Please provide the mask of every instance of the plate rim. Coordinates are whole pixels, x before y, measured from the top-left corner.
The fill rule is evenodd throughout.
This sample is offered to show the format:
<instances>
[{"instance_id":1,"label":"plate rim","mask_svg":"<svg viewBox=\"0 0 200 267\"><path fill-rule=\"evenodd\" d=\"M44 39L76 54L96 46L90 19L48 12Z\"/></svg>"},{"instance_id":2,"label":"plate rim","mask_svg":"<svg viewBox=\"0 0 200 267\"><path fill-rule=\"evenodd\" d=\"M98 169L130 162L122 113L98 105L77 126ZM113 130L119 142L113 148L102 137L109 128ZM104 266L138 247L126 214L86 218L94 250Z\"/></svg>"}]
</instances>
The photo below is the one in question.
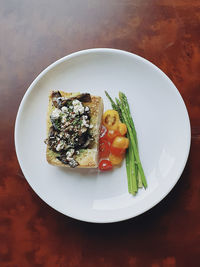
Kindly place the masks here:
<instances>
[{"instance_id":1,"label":"plate rim","mask_svg":"<svg viewBox=\"0 0 200 267\"><path fill-rule=\"evenodd\" d=\"M21 169L26 180L35 193L50 207L68 217L81 221L93 223L111 223L118 222L134 218L142 214L151 209L163 200L171 191L179 180L183 172L187 162L190 150L191 144L191 127L190 120L187 108L183 99L179 91L175 85L172 81L163 71L150 61L136 54L123 50L111 48L91 48L77 51L69 54L59 59L52 63L48 66L41 72L39 74L33 81L28 88L23 96L18 109L15 122L14 131L14 139L15 149L18 161ZM45 74L58 65L72 58L86 54L91 53L95 53L98 52L104 52L121 54L130 56L136 58L144 63L149 65L159 72L160 74L172 84L174 88L176 93L181 100L185 109L187 122L188 137L187 143L184 163L180 169L176 179L174 183L172 183L170 188L164 194L148 206L141 211L135 212L134 215L130 214L125 216L120 216L120 214L115 218L106 220L90 219L83 218L80 216L75 216L70 212L67 214L55 207L48 203L46 199L34 189L29 180L25 174L26 172L19 155L18 148L18 142L17 142L19 130L19 123L20 119L23 109L24 103L25 105L26 100L36 84Z\"/></svg>"}]
</instances>

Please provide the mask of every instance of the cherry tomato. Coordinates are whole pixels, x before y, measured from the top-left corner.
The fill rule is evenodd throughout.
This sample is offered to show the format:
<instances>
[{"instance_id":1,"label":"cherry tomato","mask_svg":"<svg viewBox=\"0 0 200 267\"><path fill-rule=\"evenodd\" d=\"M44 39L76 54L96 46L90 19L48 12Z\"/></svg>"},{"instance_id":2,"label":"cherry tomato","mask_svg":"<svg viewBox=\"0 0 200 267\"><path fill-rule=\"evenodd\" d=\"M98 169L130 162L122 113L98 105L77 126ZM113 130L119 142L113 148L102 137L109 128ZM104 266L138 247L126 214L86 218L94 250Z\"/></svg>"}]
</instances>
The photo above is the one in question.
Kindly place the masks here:
<instances>
[{"instance_id":1,"label":"cherry tomato","mask_svg":"<svg viewBox=\"0 0 200 267\"><path fill-rule=\"evenodd\" d=\"M108 141L112 143L112 142L116 136L121 136L121 135L118 131L112 130L108 130L105 136L105 137Z\"/></svg>"},{"instance_id":2,"label":"cherry tomato","mask_svg":"<svg viewBox=\"0 0 200 267\"><path fill-rule=\"evenodd\" d=\"M100 138L104 138L107 132L107 128L103 125L101 125L100 136Z\"/></svg>"},{"instance_id":3,"label":"cherry tomato","mask_svg":"<svg viewBox=\"0 0 200 267\"><path fill-rule=\"evenodd\" d=\"M101 160L99 164L99 168L101 171L105 171L110 170L112 169L112 165L111 161L107 160Z\"/></svg>"},{"instance_id":4,"label":"cherry tomato","mask_svg":"<svg viewBox=\"0 0 200 267\"><path fill-rule=\"evenodd\" d=\"M109 160L111 161L112 165L118 165L122 162L123 158L123 156L118 156L111 154L109 156Z\"/></svg>"},{"instance_id":5,"label":"cherry tomato","mask_svg":"<svg viewBox=\"0 0 200 267\"><path fill-rule=\"evenodd\" d=\"M119 122L119 115L117 111L113 110L108 110L103 114L103 118L102 120L103 124L107 129L112 130L117 130Z\"/></svg>"},{"instance_id":6,"label":"cherry tomato","mask_svg":"<svg viewBox=\"0 0 200 267\"><path fill-rule=\"evenodd\" d=\"M126 124L122 123L119 123L118 126L118 130L119 132L122 136L126 134L127 132L127 128Z\"/></svg>"},{"instance_id":7,"label":"cherry tomato","mask_svg":"<svg viewBox=\"0 0 200 267\"><path fill-rule=\"evenodd\" d=\"M110 152L110 145L108 141L104 139L100 139L99 148L99 154L100 158L103 158L108 157L108 156Z\"/></svg>"},{"instance_id":8,"label":"cherry tomato","mask_svg":"<svg viewBox=\"0 0 200 267\"><path fill-rule=\"evenodd\" d=\"M121 148L125 149L128 148L129 144L129 139L125 137L123 137L117 136L113 141L112 146L114 147Z\"/></svg>"},{"instance_id":9,"label":"cherry tomato","mask_svg":"<svg viewBox=\"0 0 200 267\"><path fill-rule=\"evenodd\" d=\"M124 155L126 150L122 148L113 147L111 144L110 149L110 153L114 154L112 155L120 156Z\"/></svg>"}]
</instances>

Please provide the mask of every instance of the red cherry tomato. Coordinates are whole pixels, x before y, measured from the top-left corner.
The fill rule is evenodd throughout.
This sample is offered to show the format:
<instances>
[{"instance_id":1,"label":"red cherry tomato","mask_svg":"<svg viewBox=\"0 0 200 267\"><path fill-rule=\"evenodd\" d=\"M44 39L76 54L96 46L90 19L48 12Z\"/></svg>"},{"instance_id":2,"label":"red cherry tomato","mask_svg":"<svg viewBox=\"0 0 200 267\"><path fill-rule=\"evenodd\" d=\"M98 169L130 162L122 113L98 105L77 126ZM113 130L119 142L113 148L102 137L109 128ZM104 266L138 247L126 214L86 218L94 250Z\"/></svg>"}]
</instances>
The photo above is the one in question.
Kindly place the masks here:
<instances>
[{"instance_id":1,"label":"red cherry tomato","mask_svg":"<svg viewBox=\"0 0 200 267\"><path fill-rule=\"evenodd\" d=\"M99 164L99 168L101 171L105 171L113 169L112 168L112 164L110 160L101 160Z\"/></svg>"},{"instance_id":2,"label":"red cherry tomato","mask_svg":"<svg viewBox=\"0 0 200 267\"><path fill-rule=\"evenodd\" d=\"M99 154L100 158L103 158L108 157L108 156L110 152L110 145L108 141L104 139L100 139L99 148Z\"/></svg>"},{"instance_id":3,"label":"red cherry tomato","mask_svg":"<svg viewBox=\"0 0 200 267\"><path fill-rule=\"evenodd\" d=\"M105 137L105 136L107 132L107 128L103 125L101 126L100 135L100 139Z\"/></svg>"},{"instance_id":4,"label":"red cherry tomato","mask_svg":"<svg viewBox=\"0 0 200 267\"><path fill-rule=\"evenodd\" d=\"M112 130L108 130L105 136L105 137L108 141L112 143L115 138L115 137L120 136L121 136L120 132L118 131Z\"/></svg>"},{"instance_id":5,"label":"red cherry tomato","mask_svg":"<svg viewBox=\"0 0 200 267\"><path fill-rule=\"evenodd\" d=\"M113 147L111 144L110 149L111 154L115 155L116 156L121 156L125 154L125 149L121 148Z\"/></svg>"}]
</instances>

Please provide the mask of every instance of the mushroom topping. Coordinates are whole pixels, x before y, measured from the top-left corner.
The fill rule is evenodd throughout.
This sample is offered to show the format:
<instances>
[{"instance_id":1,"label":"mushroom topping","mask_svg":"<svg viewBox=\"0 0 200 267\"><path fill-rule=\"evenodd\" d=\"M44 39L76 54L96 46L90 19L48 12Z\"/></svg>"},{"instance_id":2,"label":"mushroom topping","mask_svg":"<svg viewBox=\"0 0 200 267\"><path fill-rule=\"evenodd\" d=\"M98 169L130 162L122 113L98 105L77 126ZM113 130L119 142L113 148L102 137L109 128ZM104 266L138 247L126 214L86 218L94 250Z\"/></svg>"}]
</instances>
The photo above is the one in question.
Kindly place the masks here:
<instances>
[{"instance_id":1,"label":"mushroom topping","mask_svg":"<svg viewBox=\"0 0 200 267\"><path fill-rule=\"evenodd\" d=\"M81 94L75 97L67 98L62 97L59 91L57 91L52 93L52 99L54 107L52 112L50 118L52 125L49 132L49 137L45 141L49 146L51 150L59 154L56 158L64 164L67 164L71 167L75 168L78 164L74 157L80 153L80 149L84 148L88 148L93 140L92 136L90 134L90 107L83 105L83 102L91 102L91 97L89 93Z\"/></svg>"}]
</instances>

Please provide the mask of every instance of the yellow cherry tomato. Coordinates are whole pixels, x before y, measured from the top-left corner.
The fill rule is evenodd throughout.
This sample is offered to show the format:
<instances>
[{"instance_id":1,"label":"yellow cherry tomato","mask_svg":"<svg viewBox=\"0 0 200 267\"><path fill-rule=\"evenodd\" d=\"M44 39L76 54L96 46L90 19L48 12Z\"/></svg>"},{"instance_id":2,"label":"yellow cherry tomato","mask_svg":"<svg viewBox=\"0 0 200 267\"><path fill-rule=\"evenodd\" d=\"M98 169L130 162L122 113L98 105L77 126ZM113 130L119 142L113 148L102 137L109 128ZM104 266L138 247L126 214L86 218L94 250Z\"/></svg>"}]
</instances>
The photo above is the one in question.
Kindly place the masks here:
<instances>
[{"instance_id":1,"label":"yellow cherry tomato","mask_svg":"<svg viewBox=\"0 0 200 267\"><path fill-rule=\"evenodd\" d=\"M112 146L117 148L121 148L125 149L128 148L129 144L129 139L125 137L121 136L123 137L117 136L113 141Z\"/></svg>"},{"instance_id":2,"label":"yellow cherry tomato","mask_svg":"<svg viewBox=\"0 0 200 267\"><path fill-rule=\"evenodd\" d=\"M122 123L119 123L118 126L118 130L119 132L122 136L126 134L127 132L127 128L126 124Z\"/></svg>"},{"instance_id":3,"label":"yellow cherry tomato","mask_svg":"<svg viewBox=\"0 0 200 267\"><path fill-rule=\"evenodd\" d=\"M103 124L107 129L112 130L117 130L119 122L119 115L117 111L113 110L107 110L103 115L103 121L102 119Z\"/></svg>"},{"instance_id":4,"label":"yellow cherry tomato","mask_svg":"<svg viewBox=\"0 0 200 267\"><path fill-rule=\"evenodd\" d=\"M123 156L117 156L110 153L109 158L110 162L111 160L112 165L118 165L122 162L123 158Z\"/></svg>"}]
</instances>

